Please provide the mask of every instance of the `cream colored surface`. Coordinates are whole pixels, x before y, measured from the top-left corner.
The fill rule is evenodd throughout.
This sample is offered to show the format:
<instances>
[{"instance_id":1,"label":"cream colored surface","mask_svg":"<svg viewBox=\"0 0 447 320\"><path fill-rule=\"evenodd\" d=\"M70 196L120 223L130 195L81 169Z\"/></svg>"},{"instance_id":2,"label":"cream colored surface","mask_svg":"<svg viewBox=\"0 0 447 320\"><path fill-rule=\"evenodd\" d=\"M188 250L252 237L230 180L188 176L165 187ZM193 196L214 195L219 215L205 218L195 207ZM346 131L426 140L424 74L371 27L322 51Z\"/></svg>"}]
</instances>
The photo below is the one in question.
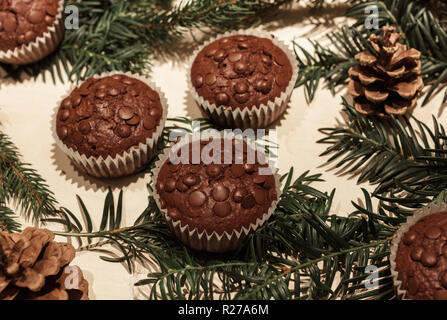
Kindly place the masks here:
<instances>
[{"instance_id":1,"label":"cream colored surface","mask_svg":"<svg viewBox=\"0 0 447 320\"><path fill-rule=\"evenodd\" d=\"M130 224L146 208L148 192L145 187L150 175L140 175L112 181L94 179L76 171L67 158L55 145L50 128L50 122L53 110L61 97L70 88L70 84L39 80L28 79L21 83L0 80L0 112L1 130L8 134L19 148L25 161L30 163L41 173L53 190L60 204L79 214L79 209L75 194L81 195L95 220L95 226L99 225L107 186L111 185L117 198L120 187L124 189L124 210L123 225ZM294 90L288 110L276 126L279 139L279 168L281 173L287 172L290 167L294 167L296 175L308 170L314 173L323 173L323 177L326 181L314 185L321 190L337 189L332 210L332 214L345 215L353 211L351 201L362 197L360 186L348 176L338 176L336 170L331 170L331 165L325 165L326 158L319 157L320 153L325 150L326 146L314 143L323 136L317 129L332 126L342 119L341 95L345 94L345 87L334 98L327 89L320 88L314 101L310 105L306 103L303 88ZM152 78L165 93L169 104L169 117L181 116L198 117L200 113L186 89L185 72L188 56L196 46L193 42L185 40L177 44L178 47L165 50L154 64ZM273 21L267 21L261 29L268 32L291 45L292 40L309 49L306 37L318 40L323 38L324 33L344 23L344 18L334 19L330 14L342 14L343 8L338 7L326 9L321 13L314 16L307 9L296 6L284 9ZM133 292L132 277L121 264L115 264L102 261L98 257L104 253L81 251L73 261L83 269L90 284L91 299L131 299ZM420 119L427 119L431 125L431 114L438 116L441 123L446 119L446 114L440 106L440 95L424 108L417 107L413 114ZM371 191L373 187L366 185L361 185Z\"/></svg>"}]
</instances>

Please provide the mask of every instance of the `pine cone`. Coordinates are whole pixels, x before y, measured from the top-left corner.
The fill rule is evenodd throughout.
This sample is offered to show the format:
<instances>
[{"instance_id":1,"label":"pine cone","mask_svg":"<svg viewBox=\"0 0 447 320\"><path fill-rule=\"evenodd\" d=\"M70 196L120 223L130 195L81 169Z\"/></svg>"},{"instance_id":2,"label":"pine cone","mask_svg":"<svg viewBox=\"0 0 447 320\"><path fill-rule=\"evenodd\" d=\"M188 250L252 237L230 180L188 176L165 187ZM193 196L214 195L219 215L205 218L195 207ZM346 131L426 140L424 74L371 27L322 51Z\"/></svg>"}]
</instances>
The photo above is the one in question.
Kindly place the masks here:
<instances>
[{"instance_id":1,"label":"pine cone","mask_svg":"<svg viewBox=\"0 0 447 320\"><path fill-rule=\"evenodd\" d=\"M421 69L420 52L414 48L407 49L406 45L397 42L401 36L399 33L395 33L395 27L383 27L383 37L372 34L368 40L375 52L375 55L367 51L356 54L355 58L359 63L359 65L352 67L348 70L351 79L348 87L348 91L354 98L354 105L357 111L363 114L385 116L391 114L398 115L402 115L415 106L418 98L424 85L420 75Z\"/></svg>"},{"instance_id":2,"label":"pine cone","mask_svg":"<svg viewBox=\"0 0 447 320\"><path fill-rule=\"evenodd\" d=\"M75 256L75 249L70 243L61 243L54 241L54 235L50 230L30 227L25 229L21 234L10 234L0 230L0 300L26 299L41 300L88 300L88 282L84 279L80 268L68 266Z\"/></svg>"}]
</instances>

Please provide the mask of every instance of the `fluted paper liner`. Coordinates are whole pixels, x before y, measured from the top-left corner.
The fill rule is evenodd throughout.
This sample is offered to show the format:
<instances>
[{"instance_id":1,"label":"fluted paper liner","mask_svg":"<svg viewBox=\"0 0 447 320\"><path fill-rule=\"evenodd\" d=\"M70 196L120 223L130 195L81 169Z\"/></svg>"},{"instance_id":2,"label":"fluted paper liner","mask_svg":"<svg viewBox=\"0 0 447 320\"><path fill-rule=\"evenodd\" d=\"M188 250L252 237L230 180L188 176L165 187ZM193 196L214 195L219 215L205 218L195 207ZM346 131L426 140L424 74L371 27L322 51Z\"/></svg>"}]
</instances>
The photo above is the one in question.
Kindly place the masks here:
<instances>
[{"instance_id":1,"label":"fluted paper liner","mask_svg":"<svg viewBox=\"0 0 447 320\"><path fill-rule=\"evenodd\" d=\"M151 137L147 138L145 143L141 143L137 146L132 147L129 151L124 151L122 155L118 153L113 157L109 155L105 159L101 156L97 157L92 156L88 157L70 148L58 137L56 129L57 113L62 101L70 95L77 86L73 85L58 103L53 116L52 126L52 130L56 143L79 169L93 176L101 178L114 178L129 175L133 173L138 169L149 163L158 150L158 145L162 137L162 134L167 116L168 106L166 98L163 92L151 81L145 77L128 72L108 72L94 76L94 78L101 78L116 75L125 75L143 82L158 93L163 111L159 124L156 128ZM84 83L81 81L78 87Z\"/></svg>"},{"instance_id":2,"label":"fluted paper liner","mask_svg":"<svg viewBox=\"0 0 447 320\"><path fill-rule=\"evenodd\" d=\"M429 215L441 212L447 211L447 204L443 202L440 204L436 204L416 210L412 216L407 218L407 221L403 224L400 227L396 234L396 236L393 240L390 250L390 256L391 274L393 279L393 283L395 288L396 295L398 299L409 300L405 298L406 290L402 289L402 281L398 279L398 273L396 269L396 258L399 244L402 238L407 231L418 221L422 218Z\"/></svg>"},{"instance_id":3,"label":"fluted paper liner","mask_svg":"<svg viewBox=\"0 0 447 320\"><path fill-rule=\"evenodd\" d=\"M239 128L243 129L250 128L254 129L265 128L280 117L286 109L296 82L298 74L298 68L296 59L293 53L285 43L275 38L271 35L257 30L250 30L230 31L216 37L207 41L194 52L187 71L187 82L189 91L198 105L203 109L207 116L220 126L224 128ZM274 101L269 100L266 106L264 103L258 106L253 106L250 110L249 107L232 109L231 107L217 106L213 102L212 104L199 95L192 83L191 76L191 71L192 65L199 52L209 44L222 38L236 35L251 35L256 37L269 39L286 54L292 67L292 76L288 85Z\"/></svg>"},{"instance_id":4,"label":"fluted paper liner","mask_svg":"<svg viewBox=\"0 0 447 320\"><path fill-rule=\"evenodd\" d=\"M20 65L33 63L44 58L53 52L62 40L64 32L64 23L63 19L64 15L64 0L60 0L57 13L55 17L55 20L51 26L48 26L47 31L33 41L5 52L0 50L0 62L9 64Z\"/></svg>"},{"instance_id":5,"label":"fluted paper liner","mask_svg":"<svg viewBox=\"0 0 447 320\"><path fill-rule=\"evenodd\" d=\"M274 200L266 213L261 217L247 227L242 227L238 230L234 230L230 233L226 232L220 235L216 232L208 233L205 229L201 232L196 228L190 228L188 224L183 225L181 221L172 219L167 213L167 209L162 209L160 203L160 197L157 192L156 185L161 167L167 161L169 157L170 148L166 148L163 153L159 155L159 159L156 161L152 179L154 186L152 193L158 207L165 219L169 228L181 242L196 250L220 253L235 250L242 242L250 232L253 232L265 224L275 210L281 194L279 175L274 173L275 184L277 196L277 200ZM195 136L186 142L195 141ZM263 152L260 148L256 148L258 151ZM238 138L231 137L234 139L240 139ZM177 143L182 143L182 139L181 141Z\"/></svg>"}]
</instances>

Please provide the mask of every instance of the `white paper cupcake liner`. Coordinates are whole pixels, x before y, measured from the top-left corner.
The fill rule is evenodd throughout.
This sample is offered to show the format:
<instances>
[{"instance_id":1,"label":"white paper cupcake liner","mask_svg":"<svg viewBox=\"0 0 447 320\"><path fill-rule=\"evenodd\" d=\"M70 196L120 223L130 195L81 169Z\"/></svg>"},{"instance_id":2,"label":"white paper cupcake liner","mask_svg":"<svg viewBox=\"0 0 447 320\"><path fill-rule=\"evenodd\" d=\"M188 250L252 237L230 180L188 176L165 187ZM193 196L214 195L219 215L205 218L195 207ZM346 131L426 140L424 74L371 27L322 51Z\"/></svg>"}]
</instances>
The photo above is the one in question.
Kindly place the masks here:
<instances>
[{"instance_id":1,"label":"white paper cupcake liner","mask_svg":"<svg viewBox=\"0 0 447 320\"><path fill-rule=\"evenodd\" d=\"M298 65L294 54L285 43L275 38L271 35L257 30L250 30L230 31L216 37L207 41L196 50L194 52L187 71L187 82L189 91L196 102L208 116L212 120L220 126L224 128L239 128L243 129L250 128L254 129L265 128L276 120L283 114L286 109L296 82L298 74ZM253 106L250 110L249 107L232 109L231 107L216 106L216 104L211 103L200 96L192 83L191 76L191 69L194 61L200 51L209 44L222 38L236 35L250 35L262 38L270 39L275 45L284 51L288 58L292 67L292 76L288 85L278 98L277 96L274 101L268 101L267 105Z\"/></svg>"},{"instance_id":2,"label":"white paper cupcake liner","mask_svg":"<svg viewBox=\"0 0 447 320\"><path fill-rule=\"evenodd\" d=\"M67 93L62 98L55 109L52 121L52 132L57 145L72 161L79 169L93 176L101 178L114 178L129 175L133 173L138 169L149 163L158 150L158 145L162 138L162 134L167 116L168 110L167 100L163 92L151 81L145 77L128 72L108 72L93 76L96 78L101 78L116 75L114 74L125 75L137 79L145 83L152 89L156 91L159 95L163 111L159 124L156 128L151 137L146 139L146 142L133 147L128 151L123 152L123 154L118 154L113 157L109 155L105 159L101 156L97 157L92 156L88 157L66 146L58 137L56 130L57 113L62 101L70 95L77 86L73 85ZM82 85L82 81L78 86Z\"/></svg>"},{"instance_id":3,"label":"white paper cupcake liner","mask_svg":"<svg viewBox=\"0 0 447 320\"><path fill-rule=\"evenodd\" d=\"M396 257L399 243L406 232L418 221L422 218L426 216L440 212L444 212L447 211L447 204L443 202L439 204L436 204L416 210L412 216L408 217L406 222L402 224L396 234L396 236L393 240L390 250L390 257L391 273L395 289L396 295L398 299L409 300L405 298L406 290L402 289L402 281L398 279L398 273L396 269Z\"/></svg>"},{"instance_id":4,"label":"white paper cupcake liner","mask_svg":"<svg viewBox=\"0 0 447 320\"><path fill-rule=\"evenodd\" d=\"M53 52L62 40L64 32L64 23L63 19L64 15L64 0L60 0L57 14L53 23L42 36L36 38L34 41L15 48L14 50L0 51L0 62L9 64L22 65L33 63L44 58Z\"/></svg>"},{"instance_id":5,"label":"white paper cupcake liner","mask_svg":"<svg viewBox=\"0 0 447 320\"><path fill-rule=\"evenodd\" d=\"M162 209L160 203L160 197L155 188L159 173L163 164L169 159L169 153L172 148L166 148L163 153L159 155L159 159L156 161L152 179L153 183L153 189L152 193L157 205L164 217L172 233L184 244L196 250L219 253L235 250L239 246L249 233L253 232L265 224L275 210L281 194L280 174L274 173L275 184L277 196L277 200L274 200L266 213L261 217L247 227L242 227L238 230L234 230L230 233L226 232L220 235L216 232L208 233L205 229L201 232L196 228L190 228L188 224L184 224L179 220L173 220L168 214L166 209ZM186 143L199 139L198 137L194 137L186 141ZM263 152L260 148L256 148L259 152ZM178 143L185 142L183 138Z\"/></svg>"}]
</instances>

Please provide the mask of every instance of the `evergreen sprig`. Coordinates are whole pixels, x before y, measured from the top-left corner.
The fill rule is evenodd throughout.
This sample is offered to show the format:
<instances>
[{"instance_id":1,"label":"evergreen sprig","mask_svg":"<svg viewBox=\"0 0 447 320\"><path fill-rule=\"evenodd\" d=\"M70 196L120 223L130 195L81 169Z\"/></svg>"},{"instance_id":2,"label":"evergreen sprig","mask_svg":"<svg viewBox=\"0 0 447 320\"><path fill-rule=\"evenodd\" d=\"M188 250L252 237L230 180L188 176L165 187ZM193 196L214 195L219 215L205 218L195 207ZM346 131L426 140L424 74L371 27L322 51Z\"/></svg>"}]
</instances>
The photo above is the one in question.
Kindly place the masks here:
<instances>
[{"instance_id":1,"label":"evergreen sprig","mask_svg":"<svg viewBox=\"0 0 447 320\"><path fill-rule=\"evenodd\" d=\"M53 194L44 180L37 171L28 164L21 161L19 152L8 136L0 132L0 204L2 216L7 225L14 229L18 226L11 221L9 221L12 215L12 211L6 207L12 201L18 205L21 211L27 219L31 218L36 221L45 216L54 215L56 212L57 203Z\"/></svg>"},{"instance_id":2,"label":"evergreen sprig","mask_svg":"<svg viewBox=\"0 0 447 320\"><path fill-rule=\"evenodd\" d=\"M358 182L368 182L377 185L372 195L381 200L382 206L393 213L393 217L389 218L382 214L380 219L398 225L415 209L427 204L447 188L447 151L446 142L447 138L444 127L438 123L434 115L432 128L414 117L392 117L387 120L364 116L360 114L344 100L345 111L349 121L344 125L331 128L319 129L328 136L317 142L331 145L320 156L332 155L327 159L328 163L335 163L335 167L340 169L343 173L358 176Z\"/></svg>"}]
</instances>

